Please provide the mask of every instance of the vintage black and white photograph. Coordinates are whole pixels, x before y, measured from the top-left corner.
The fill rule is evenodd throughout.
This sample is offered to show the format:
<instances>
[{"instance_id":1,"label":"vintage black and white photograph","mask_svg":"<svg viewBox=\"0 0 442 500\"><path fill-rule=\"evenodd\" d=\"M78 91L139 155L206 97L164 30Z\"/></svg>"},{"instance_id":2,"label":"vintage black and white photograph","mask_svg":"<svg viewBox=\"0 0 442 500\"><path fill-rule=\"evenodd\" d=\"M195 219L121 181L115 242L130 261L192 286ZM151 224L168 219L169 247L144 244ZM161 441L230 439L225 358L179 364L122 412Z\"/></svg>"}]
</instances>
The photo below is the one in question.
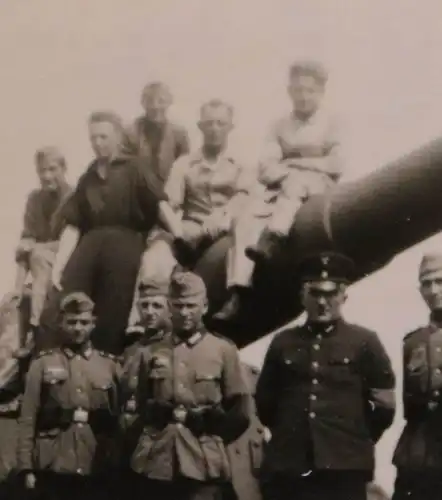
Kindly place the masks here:
<instances>
[{"instance_id":1,"label":"vintage black and white photograph","mask_svg":"<svg viewBox=\"0 0 442 500\"><path fill-rule=\"evenodd\" d=\"M442 496L442 42L442 2L405 0L128 0L3 0L0 5L0 52L3 63L0 130L3 180L0 184L0 500L439 500Z\"/></svg>"}]
</instances>

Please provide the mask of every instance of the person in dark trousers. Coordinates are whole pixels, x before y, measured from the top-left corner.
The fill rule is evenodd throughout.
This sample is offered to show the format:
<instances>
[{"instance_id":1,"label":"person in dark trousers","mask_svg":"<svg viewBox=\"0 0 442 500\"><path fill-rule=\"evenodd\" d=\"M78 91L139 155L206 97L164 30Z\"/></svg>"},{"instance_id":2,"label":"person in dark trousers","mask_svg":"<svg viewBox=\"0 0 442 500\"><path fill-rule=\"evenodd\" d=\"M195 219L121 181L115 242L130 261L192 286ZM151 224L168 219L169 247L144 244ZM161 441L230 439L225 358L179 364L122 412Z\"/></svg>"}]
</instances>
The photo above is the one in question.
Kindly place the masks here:
<instances>
[{"instance_id":1,"label":"person in dark trousers","mask_svg":"<svg viewBox=\"0 0 442 500\"><path fill-rule=\"evenodd\" d=\"M342 318L341 309L346 297L346 286L353 273L353 262L341 254L327 252L307 258L300 266L299 275L303 282L302 296L308 320L301 326L288 328L275 336L266 355L256 390L256 403L259 417L272 433L263 461L263 492L266 499L279 500L287 498L287 491L299 500L366 500L366 484L373 478L375 444L392 422L395 412L395 379L390 360L376 333L360 326L348 323Z\"/></svg>"},{"instance_id":2,"label":"person in dark trousers","mask_svg":"<svg viewBox=\"0 0 442 500\"><path fill-rule=\"evenodd\" d=\"M131 460L132 469L138 476L136 498L179 500L209 500L220 499L231 479L230 468L225 445L235 440L248 428L249 421L247 404L249 396L242 371L237 348L231 341L206 331L201 320L207 309L206 289L201 277L189 272L175 271L171 279L169 298L172 321L172 332L160 340L151 344L143 349L139 358L136 388L136 401L138 410L144 421L144 428Z\"/></svg>"},{"instance_id":3,"label":"person in dark trousers","mask_svg":"<svg viewBox=\"0 0 442 500\"><path fill-rule=\"evenodd\" d=\"M139 162L122 157L120 151L123 129L120 118L112 112L94 112L89 119L90 140L96 157L80 179L75 191L66 203L63 216L66 226L61 236L59 249L53 268L52 279L55 289L49 298L41 319L41 331L40 348L50 347L59 341L54 336L57 330L56 316L60 295L80 290L90 296L96 304L97 323L91 338L94 347L120 356L124 345L124 333L131 307L138 269L146 238L159 220L174 234L174 221L180 222L168 203L155 174L142 168Z\"/></svg>"},{"instance_id":4,"label":"person in dark trousers","mask_svg":"<svg viewBox=\"0 0 442 500\"><path fill-rule=\"evenodd\" d=\"M403 343L403 408L406 424L398 443L393 458L393 462L397 469L393 500L426 500L439 499L442 494L442 430L441 426L442 408L442 258L442 252L425 254L421 262L419 272L420 292L430 311L430 316L428 324L413 331L405 336Z\"/></svg>"},{"instance_id":5,"label":"person in dark trousers","mask_svg":"<svg viewBox=\"0 0 442 500\"><path fill-rule=\"evenodd\" d=\"M75 292L66 296L61 303L63 346L52 350L40 352L32 362L27 375L19 423L18 456L18 469L22 474L25 487L28 491L37 489L43 498L64 499L108 499L109 486L117 459L114 437L118 428L119 396L119 366L114 356L94 349L89 339L95 323L93 312L94 302L82 292Z\"/></svg>"}]
</instances>

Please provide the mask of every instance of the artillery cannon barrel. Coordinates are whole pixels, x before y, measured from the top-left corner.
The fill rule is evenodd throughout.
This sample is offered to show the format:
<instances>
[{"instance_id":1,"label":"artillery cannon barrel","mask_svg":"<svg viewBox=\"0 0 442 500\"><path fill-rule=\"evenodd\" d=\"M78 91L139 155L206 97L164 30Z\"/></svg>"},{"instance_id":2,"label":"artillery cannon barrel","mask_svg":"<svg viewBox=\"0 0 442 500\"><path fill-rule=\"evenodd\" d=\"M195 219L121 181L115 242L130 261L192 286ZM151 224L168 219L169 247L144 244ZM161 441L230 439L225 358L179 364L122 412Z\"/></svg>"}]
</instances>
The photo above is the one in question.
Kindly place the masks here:
<instances>
[{"instance_id":1,"label":"artillery cannon barrel","mask_svg":"<svg viewBox=\"0 0 442 500\"><path fill-rule=\"evenodd\" d=\"M257 269L251 301L241 314L243 326L223 332L242 347L258 339L302 312L295 270L296 263L306 255L323 250L338 250L353 258L358 268L358 280L382 268L397 254L440 231L442 226L442 138L433 141L382 168L360 180L339 185L329 194L311 198L299 211L291 231L289 244L266 269ZM212 304L217 308L226 297L225 280L225 255L230 243L230 238L223 238L214 244L201 258L197 264L196 271L205 279Z\"/></svg>"}]
</instances>

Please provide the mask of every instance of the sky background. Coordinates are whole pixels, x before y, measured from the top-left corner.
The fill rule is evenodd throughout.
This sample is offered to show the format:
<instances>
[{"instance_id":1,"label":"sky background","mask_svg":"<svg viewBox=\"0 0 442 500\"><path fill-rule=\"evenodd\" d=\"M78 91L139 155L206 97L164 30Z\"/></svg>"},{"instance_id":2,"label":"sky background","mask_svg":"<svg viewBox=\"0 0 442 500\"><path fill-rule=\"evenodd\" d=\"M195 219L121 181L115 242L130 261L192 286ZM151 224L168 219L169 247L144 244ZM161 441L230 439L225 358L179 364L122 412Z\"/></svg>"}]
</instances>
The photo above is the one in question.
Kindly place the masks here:
<instances>
[{"instance_id":1,"label":"sky background","mask_svg":"<svg viewBox=\"0 0 442 500\"><path fill-rule=\"evenodd\" d=\"M217 97L229 100L236 110L236 129L231 139L235 149L252 165L260 142L270 122L289 109L285 89L288 64L300 56L322 59L330 70L329 102L341 117L347 173L343 181L360 177L441 133L442 127L442 65L440 57L442 4L437 0L343 0L150 0L34 0L2 0L0 4L0 58L2 62L0 105L2 112L0 131L3 172L0 185L1 293L10 290L14 278L13 249L19 234L25 196L37 181L32 160L35 148L49 144L59 145L68 158L70 180L74 182L85 167L91 155L85 123L89 112L98 109L114 109L129 121L138 114L141 87L148 81L160 79L169 83L175 96L172 117L187 126L194 146L199 144L196 123L199 105L206 99ZM346 308L347 318L378 330L396 366L400 370L400 345L404 333L425 322L428 315L417 294L417 267L423 251L442 247L442 238L437 236L397 257L388 267L353 287ZM394 425L379 445L377 479L390 491L395 471L389 464L393 446L402 425L400 411ZM244 359L260 364L268 342L263 341L244 350Z\"/></svg>"}]
</instances>

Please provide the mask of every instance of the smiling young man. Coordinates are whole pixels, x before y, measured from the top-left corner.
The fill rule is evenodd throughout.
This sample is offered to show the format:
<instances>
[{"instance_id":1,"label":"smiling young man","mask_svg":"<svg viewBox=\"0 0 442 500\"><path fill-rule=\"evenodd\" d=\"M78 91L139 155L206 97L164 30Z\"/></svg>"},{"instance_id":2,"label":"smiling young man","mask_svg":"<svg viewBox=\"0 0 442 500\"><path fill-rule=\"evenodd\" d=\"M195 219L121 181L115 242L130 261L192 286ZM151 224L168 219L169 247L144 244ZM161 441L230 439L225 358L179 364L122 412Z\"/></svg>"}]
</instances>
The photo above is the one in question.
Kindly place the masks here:
<instances>
[{"instance_id":1,"label":"smiling young man","mask_svg":"<svg viewBox=\"0 0 442 500\"><path fill-rule=\"evenodd\" d=\"M114 464L113 458L114 448L112 444L118 423L119 397L119 369L114 357L93 349L90 340L91 333L95 325L94 304L83 292L75 292L66 296L61 304L61 320L62 346L56 349L40 352L32 362L27 377L19 422L18 467L22 473L26 489L33 490L37 487L44 498L82 499L89 498L106 498L106 486L109 480L102 475L110 472Z\"/></svg>"},{"instance_id":2,"label":"smiling young man","mask_svg":"<svg viewBox=\"0 0 442 500\"><path fill-rule=\"evenodd\" d=\"M167 498L171 500L217 500L232 477L226 452L226 444L235 440L247 429L249 423L248 410L249 393L246 386L237 349L231 341L206 331L202 319L207 310L207 297L205 285L200 277L192 273L175 270L172 276L169 292L169 301L172 324L172 332L143 349L139 358L136 380L136 403L144 424L144 428L131 460L132 469L138 475L135 498Z\"/></svg>"},{"instance_id":3,"label":"smiling young man","mask_svg":"<svg viewBox=\"0 0 442 500\"><path fill-rule=\"evenodd\" d=\"M442 380L442 251L424 255L419 268L420 293L430 312L429 325L417 329L405 336L403 346L403 405L406 424L394 454L393 462L397 468L397 475L393 500L431 500L440 498L442 485L442 432L440 423L442 414L441 406Z\"/></svg>"},{"instance_id":4,"label":"smiling young man","mask_svg":"<svg viewBox=\"0 0 442 500\"><path fill-rule=\"evenodd\" d=\"M40 186L29 194L26 205L20 242L16 250L16 257L17 267L15 289L15 296L21 301L25 290L26 281L29 273L32 278L30 309L30 330L28 334L27 345L17 353L20 357L28 355L32 349L34 334L40 323L40 317L43 309L45 298L51 283L51 272L58 248L60 233L55 226L55 216L71 192L71 188L66 181L66 173L67 167L65 158L58 148L50 146L41 148L35 153L35 163Z\"/></svg>"},{"instance_id":5,"label":"smiling young man","mask_svg":"<svg viewBox=\"0 0 442 500\"><path fill-rule=\"evenodd\" d=\"M172 234L174 221L180 222L167 202L167 198L155 174L143 168L137 160L130 160L121 156L121 144L123 129L120 117L111 111L98 111L91 114L88 121L89 135L95 158L79 180L76 188L64 208L66 225L60 238L60 245L52 271L52 282L61 294L51 294L42 316L42 347L57 345L57 340L54 336L54 320L57 310L59 296L74 291L82 291L91 297L96 305L97 323L91 338L94 347L119 355L123 352L124 334L131 308L140 261L146 240L155 226L161 221Z\"/></svg>"},{"instance_id":6,"label":"smiling young man","mask_svg":"<svg viewBox=\"0 0 442 500\"><path fill-rule=\"evenodd\" d=\"M271 439L266 450L262 472L264 479L264 495L266 499L284 500L289 490L300 500L309 499L318 500L366 499L366 483L372 479L374 467L374 445L393 421L395 406L394 388L395 380L390 361L376 333L344 321L341 310L346 298L347 285L353 274L353 262L345 256L329 252L310 257L301 264L299 274L303 281L302 297L308 320L302 326L286 329L274 337L267 353L256 390L256 400L258 415L271 432Z\"/></svg>"}]
</instances>

